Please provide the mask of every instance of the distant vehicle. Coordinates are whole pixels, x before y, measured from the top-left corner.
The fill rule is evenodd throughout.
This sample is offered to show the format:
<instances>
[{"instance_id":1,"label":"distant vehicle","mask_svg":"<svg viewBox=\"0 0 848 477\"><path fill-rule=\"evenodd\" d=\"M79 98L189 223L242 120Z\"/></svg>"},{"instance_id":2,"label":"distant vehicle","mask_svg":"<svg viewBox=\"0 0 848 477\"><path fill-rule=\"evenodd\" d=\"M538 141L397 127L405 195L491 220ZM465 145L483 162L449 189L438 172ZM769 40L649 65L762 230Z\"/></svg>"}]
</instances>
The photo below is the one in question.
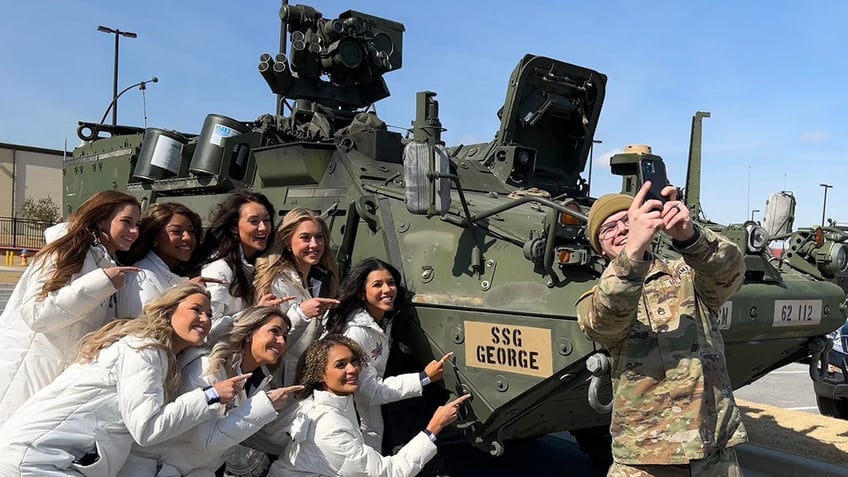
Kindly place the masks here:
<instances>
[{"instance_id":1,"label":"distant vehicle","mask_svg":"<svg viewBox=\"0 0 848 477\"><path fill-rule=\"evenodd\" d=\"M291 52L260 56L258 69L273 93L283 98L288 113L263 114L254 121L240 121L215 114L208 115L199 134L81 122L77 134L86 141L64 165L65 211L70 212L97 190L113 188L129 191L145 205L160 201L181 202L204 216L231 191L245 187L268 195L278 217L297 206L323 212L332 231L331 239L342 272L369 255L382 258L400 269L414 295L411 315L398 322L390 369L418 369L433 358L453 351L456 365L447 371L440 387L428 386L428 405L444 404L447 394L473 394L456 429L471 445L500 456L511 439L534 437L558 431L572 431L583 449L599 460L609 460L609 354L580 331L574 306L579 297L594 286L605 265L584 236L586 216L593 201L583 175L605 94L606 76L597 71L529 53L520 59L509 80L504 103L491 107L501 124L491 143L444 146L435 92L418 92L416 116L406 136L390 131L370 106L390 95L382 74L401 68L403 24L351 10L329 20L311 6L286 6L279 13L291 39ZM846 251L842 244L812 242L807 233L786 235L793 248L779 260L765 251L769 241L763 228L752 222L724 226L700 218L701 123L708 113L697 113L693 119L685 202L701 225L723 232L744 251L747 270L742 290L722 308L717 321L725 339L728 366L734 389L752 382L772 370L825 348L825 335L845 323L844 291L829 280ZM612 172L622 177L622 192L632 194L640 187L638 166L642 159L663 160L646 150L615 155L611 160ZM387 421L387 435L420 428L419 412L396 412ZM668 258L676 256L668 241L657 241L655 251ZM432 68L439 68L438 52L433 52Z\"/></svg>"}]
</instances>

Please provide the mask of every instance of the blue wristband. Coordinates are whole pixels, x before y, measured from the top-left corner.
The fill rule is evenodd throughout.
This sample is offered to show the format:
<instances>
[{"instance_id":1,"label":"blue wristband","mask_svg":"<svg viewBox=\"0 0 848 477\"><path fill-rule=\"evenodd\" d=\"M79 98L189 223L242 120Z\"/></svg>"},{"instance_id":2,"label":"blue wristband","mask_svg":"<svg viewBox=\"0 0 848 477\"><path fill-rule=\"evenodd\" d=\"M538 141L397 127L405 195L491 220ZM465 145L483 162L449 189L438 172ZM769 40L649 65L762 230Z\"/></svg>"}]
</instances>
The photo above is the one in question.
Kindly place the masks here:
<instances>
[{"instance_id":1,"label":"blue wristband","mask_svg":"<svg viewBox=\"0 0 848 477\"><path fill-rule=\"evenodd\" d=\"M431 383L432 382L430 378L426 373L424 370L419 373L419 377L422 388L423 387Z\"/></svg>"},{"instance_id":2,"label":"blue wristband","mask_svg":"<svg viewBox=\"0 0 848 477\"><path fill-rule=\"evenodd\" d=\"M437 438L437 436L427 429L424 429L423 432L430 440L431 442L435 443Z\"/></svg>"}]
</instances>

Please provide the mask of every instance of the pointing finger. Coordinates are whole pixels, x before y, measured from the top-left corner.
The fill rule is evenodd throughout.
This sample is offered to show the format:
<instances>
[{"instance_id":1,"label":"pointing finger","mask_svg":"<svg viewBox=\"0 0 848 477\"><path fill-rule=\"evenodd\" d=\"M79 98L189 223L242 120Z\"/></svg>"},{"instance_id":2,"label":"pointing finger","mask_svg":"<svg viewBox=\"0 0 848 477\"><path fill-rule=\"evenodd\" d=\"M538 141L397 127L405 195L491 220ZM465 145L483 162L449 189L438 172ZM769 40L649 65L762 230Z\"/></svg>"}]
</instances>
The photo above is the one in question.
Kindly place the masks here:
<instances>
[{"instance_id":1,"label":"pointing finger","mask_svg":"<svg viewBox=\"0 0 848 477\"><path fill-rule=\"evenodd\" d=\"M240 381L244 381L252 376L252 373L246 373L248 374L244 374L233 377L228 379L228 381L233 381L231 382L237 383Z\"/></svg>"},{"instance_id":2,"label":"pointing finger","mask_svg":"<svg viewBox=\"0 0 848 477\"><path fill-rule=\"evenodd\" d=\"M454 352L448 352L438 361L443 364L452 357L453 353Z\"/></svg>"},{"instance_id":3,"label":"pointing finger","mask_svg":"<svg viewBox=\"0 0 848 477\"><path fill-rule=\"evenodd\" d=\"M202 276L197 278L204 283L209 283L226 284L227 282L225 279L208 277L202 277Z\"/></svg>"},{"instance_id":4,"label":"pointing finger","mask_svg":"<svg viewBox=\"0 0 848 477\"><path fill-rule=\"evenodd\" d=\"M122 266L117 268L123 273L130 272L141 272L141 269L137 267L129 266Z\"/></svg>"},{"instance_id":5,"label":"pointing finger","mask_svg":"<svg viewBox=\"0 0 848 477\"><path fill-rule=\"evenodd\" d=\"M293 296L286 296L281 298L280 297L281 302L285 302L293 300L297 297Z\"/></svg>"},{"instance_id":6,"label":"pointing finger","mask_svg":"<svg viewBox=\"0 0 848 477\"><path fill-rule=\"evenodd\" d=\"M462 396L453 401L448 403L447 405L452 406L458 406L465 402L466 401L471 398L471 394L466 394Z\"/></svg>"},{"instance_id":7,"label":"pointing finger","mask_svg":"<svg viewBox=\"0 0 848 477\"><path fill-rule=\"evenodd\" d=\"M338 304L341 302L340 301L336 299L324 298L316 298L320 303L325 304Z\"/></svg>"},{"instance_id":8,"label":"pointing finger","mask_svg":"<svg viewBox=\"0 0 848 477\"><path fill-rule=\"evenodd\" d=\"M288 394L299 391L305 388L305 386L299 385L294 385L288 387L280 388L280 389L284 394Z\"/></svg>"}]
</instances>

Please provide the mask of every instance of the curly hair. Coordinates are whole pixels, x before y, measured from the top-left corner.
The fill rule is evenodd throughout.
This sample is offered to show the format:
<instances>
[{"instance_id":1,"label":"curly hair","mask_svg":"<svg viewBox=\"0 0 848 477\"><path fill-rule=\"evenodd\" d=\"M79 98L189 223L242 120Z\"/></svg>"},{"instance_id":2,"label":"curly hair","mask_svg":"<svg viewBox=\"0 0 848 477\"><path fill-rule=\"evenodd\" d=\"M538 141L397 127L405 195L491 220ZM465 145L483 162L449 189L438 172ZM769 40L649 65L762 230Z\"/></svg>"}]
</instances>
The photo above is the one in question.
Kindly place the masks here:
<instances>
[{"instance_id":1,"label":"curly hair","mask_svg":"<svg viewBox=\"0 0 848 477\"><path fill-rule=\"evenodd\" d=\"M257 300L266 294L270 293L275 279L288 280L288 275L282 272L287 268L297 269L295 259L291 250L291 243L298 226L305 221L313 221L319 225L325 238L325 248L319 263L321 267L329 272L330 278L329 296L335 296L338 291L338 269L335 256L330 246L330 230L322 217L309 209L301 208L294 208L285 215L277 231L278 240L274 241L265 255L257 260L254 282Z\"/></svg>"},{"instance_id":2,"label":"curly hair","mask_svg":"<svg viewBox=\"0 0 848 477\"><path fill-rule=\"evenodd\" d=\"M232 193L222 202L218 206L212 218L211 223L199 248L201 255L209 262L223 258L234 274L233 280L229 286L229 292L233 297L242 298L249 304L254 304L254 290L252 278L246 274L242 265L242 246L238 234L233 234L232 229L238 227L242 206L248 203L256 203L265 207L271 219L271 225L266 242L273 245L275 232L274 227L274 215L275 210L269 199L263 194L246 191L237 191Z\"/></svg>"},{"instance_id":3,"label":"curly hair","mask_svg":"<svg viewBox=\"0 0 848 477\"><path fill-rule=\"evenodd\" d=\"M140 210L140 204L136 198L125 193L114 190L107 190L96 193L86 200L74 214L69 217L67 233L44 247L35 255L34 261L42 262L49 260L54 264L55 270L50 279L45 282L40 293L42 298L66 285L74 274L80 271L87 254L88 248L96 242L102 241L105 237L105 232L100 229L99 225L103 220L108 220L122 207L131 205Z\"/></svg>"},{"instance_id":4,"label":"curly hair","mask_svg":"<svg viewBox=\"0 0 848 477\"><path fill-rule=\"evenodd\" d=\"M170 319L180 303L190 296L197 294L202 294L209 298L210 294L203 285L187 282L169 289L156 299L147 304L141 318L116 320L83 337L80 343L76 361L80 363L88 363L94 360L101 351L124 337L131 335L141 338L154 340L153 343L146 344L139 349L156 348L166 351L168 365L165 380L165 394L169 400L174 399L181 384L181 377L172 348L173 340L173 330Z\"/></svg>"},{"instance_id":5,"label":"curly hair","mask_svg":"<svg viewBox=\"0 0 848 477\"><path fill-rule=\"evenodd\" d=\"M191 224L196 239L196 243L189 262L180 265L180 272L194 271L201 260L200 247L202 240L202 221L199 215L183 204L171 202L153 204L144 211L139 224L139 234L137 239L132 245L128 252L117 252L122 264L134 264L146 256L160 231L170 222L174 215L182 215L188 219Z\"/></svg>"},{"instance_id":6,"label":"curly hair","mask_svg":"<svg viewBox=\"0 0 848 477\"><path fill-rule=\"evenodd\" d=\"M330 350L337 345L346 347L351 350L354 362L358 362L363 369L370 363L367 353L354 341L346 336L335 334L330 334L310 345L298 361L295 377L295 383L303 385L304 389L297 391L296 396L302 399L311 396L315 390L323 390L325 386L324 380Z\"/></svg>"},{"instance_id":7,"label":"curly hair","mask_svg":"<svg viewBox=\"0 0 848 477\"><path fill-rule=\"evenodd\" d=\"M338 299L341 303L332 309L327 319L326 329L328 334L340 334L344 332L345 326L356 310L366 308L365 294L366 280L370 273L380 270L389 271L398 289L394 300L392 314L396 314L405 308L409 303L409 291L402 285L400 272L392 265L382 260L372 257L364 260L355 265L341 285Z\"/></svg>"},{"instance_id":8,"label":"curly hair","mask_svg":"<svg viewBox=\"0 0 848 477\"><path fill-rule=\"evenodd\" d=\"M268 307L254 306L246 309L242 312L230 330L224 330L224 336L214 344L210 353L205 374L213 375L223 368L224 373L228 376L234 376L238 374L236 367L242 362L246 339L252 335L256 330L275 317L281 317L288 328L291 329L291 322L287 315L277 307Z\"/></svg>"}]
</instances>

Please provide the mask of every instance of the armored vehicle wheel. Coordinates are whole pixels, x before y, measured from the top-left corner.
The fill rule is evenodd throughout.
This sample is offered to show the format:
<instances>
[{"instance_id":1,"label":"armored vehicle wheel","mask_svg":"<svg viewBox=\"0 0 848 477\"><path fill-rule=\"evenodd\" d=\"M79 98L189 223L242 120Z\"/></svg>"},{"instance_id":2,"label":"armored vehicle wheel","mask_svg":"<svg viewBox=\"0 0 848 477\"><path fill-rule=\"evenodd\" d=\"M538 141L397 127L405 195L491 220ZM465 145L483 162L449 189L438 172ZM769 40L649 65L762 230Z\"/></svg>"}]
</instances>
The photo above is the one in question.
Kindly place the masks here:
<instances>
[{"instance_id":1,"label":"armored vehicle wheel","mask_svg":"<svg viewBox=\"0 0 848 477\"><path fill-rule=\"evenodd\" d=\"M589 457L593 464L599 468L607 468L612 464L613 460L611 450L612 438L610 434L608 426L598 426L594 427L575 430L570 431L579 445L581 451Z\"/></svg>"},{"instance_id":2,"label":"armored vehicle wheel","mask_svg":"<svg viewBox=\"0 0 848 477\"><path fill-rule=\"evenodd\" d=\"M820 396L817 396L817 403L819 411L823 415L843 419L848 419L848 401Z\"/></svg>"}]
</instances>

